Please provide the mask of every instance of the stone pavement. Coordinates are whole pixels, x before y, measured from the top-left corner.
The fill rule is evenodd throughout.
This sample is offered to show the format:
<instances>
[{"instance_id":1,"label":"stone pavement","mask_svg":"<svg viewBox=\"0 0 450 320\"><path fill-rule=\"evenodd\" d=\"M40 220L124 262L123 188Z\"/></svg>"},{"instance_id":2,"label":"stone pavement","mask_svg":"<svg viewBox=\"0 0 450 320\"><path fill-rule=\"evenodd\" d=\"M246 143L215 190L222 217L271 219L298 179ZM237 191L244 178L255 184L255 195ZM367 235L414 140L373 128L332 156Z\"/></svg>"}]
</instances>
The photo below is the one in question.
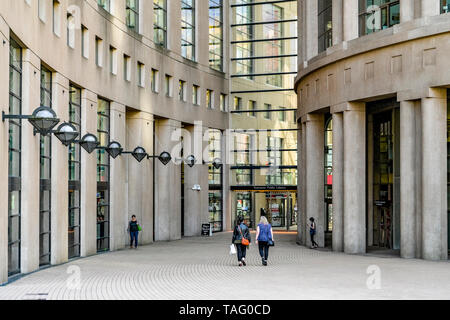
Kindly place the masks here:
<instances>
[{"instance_id":1,"label":"stone pavement","mask_svg":"<svg viewBox=\"0 0 450 320\"><path fill-rule=\"evenodd\" d=\"M450 299L450 262L433 262L367 255L357 256L309 249L295 244L295 234L275 234L276 247L271 249L268 266L263 268L254 243L248 252L248 267L238 267L235 256L229 256L230 233L221 233L209 238L188 238L174 242L160 242L142 247L137 250L129 249L93 256L43 270L23 277L18 280L0 288L0 299L193 299L197 300L222 299L365 299ZM378 273L380 281L371 281ZM371 274L367 273L368 269L380 271Z\"/></svg>"}]
</instances>

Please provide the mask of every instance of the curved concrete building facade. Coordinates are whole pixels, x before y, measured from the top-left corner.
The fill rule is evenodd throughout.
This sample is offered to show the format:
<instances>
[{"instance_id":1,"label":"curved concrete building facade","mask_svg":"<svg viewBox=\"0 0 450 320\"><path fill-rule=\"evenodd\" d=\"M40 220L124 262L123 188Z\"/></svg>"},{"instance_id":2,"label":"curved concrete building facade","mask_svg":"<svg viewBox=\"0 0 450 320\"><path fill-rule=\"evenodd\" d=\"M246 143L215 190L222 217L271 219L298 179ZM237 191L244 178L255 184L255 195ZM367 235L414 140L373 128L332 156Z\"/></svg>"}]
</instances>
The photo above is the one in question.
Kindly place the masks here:
<instances>
[{"instance_id":1,"label":"curved concrete building facade","mask_svg":"<svg viewBox=\"0 0 450 320\"><path fill-rule=\"evenodd\" d=\"M333 250L354 254L391 251L398 252L401 257L435 260L448 259L448 165L448 89L450 85L450 62L446 54L450 49L450 18L447 1L432 0L372 1L338 0L327 1L299 1L299 30L300 64L295 86L298 97L299 155L299 193L302 216L298 232L299 243L310 245L307 218L315 217L318 227L317 241L320 246L332 246Z\"/></svg>"},{"instance_id":2,"label":"curved concrete building facade","mask_svg":"<svg viewBox=\"0 0 450 320\"><path fill-rule=\"evenodd\" d=\"M8 276L35 271L41 266L64 263L70 258L88 256L100 251L121 249L128 246L127 224L132 214L137 215L143 229L140 240L144 244L160 240L177 240L183 236L200 235L202 224L211 222L208 210L209 171L213 170L209 159L201 156L209 140L203 136L206 131L222 132L229 127L228 101L229 97L228 54L228 1L193 1L59 0L9 0L0 2L0 108L7 115L30 115L40 105L50 106L61 120L73 123L81 132L79 139L87 133L95 134L104 148L111 141L119 141L124 151L132 151L139 145L150 155L158 155L164 151L171 152L173 161L166 166L152 158L137 162L131 155L123 154L115 159L108 157L104 149L89 154L74 144L68 149L54 137L43 138L33 133L33 128L26 120L5 119L0 130L0 283L7 282ZM226 216L228 210L227 172L222 170L223 182L213 190L222 194L221 213ZM180 165L181 159L192 154L199 160L192 168ZM222 216L219 229L230 229L229 219Z\"/></svg>"}]
</instances>

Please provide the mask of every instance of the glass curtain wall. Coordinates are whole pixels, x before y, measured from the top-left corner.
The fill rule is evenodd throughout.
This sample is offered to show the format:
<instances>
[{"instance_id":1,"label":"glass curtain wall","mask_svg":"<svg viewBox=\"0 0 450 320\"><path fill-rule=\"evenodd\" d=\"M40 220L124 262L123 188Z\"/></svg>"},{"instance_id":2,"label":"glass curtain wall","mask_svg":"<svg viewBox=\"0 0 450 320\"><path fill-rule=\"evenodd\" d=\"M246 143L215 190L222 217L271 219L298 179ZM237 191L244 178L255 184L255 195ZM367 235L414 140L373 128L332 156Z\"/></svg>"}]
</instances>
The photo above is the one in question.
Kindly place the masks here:
<instances>
[{"instance_id":1,"label":"glass curtain wall","mask_svg":"<svg viewBox=\"0 0 450 320\"><path fill-rule=\"evenodd\" d=\"M68 163L69 177L69 192L68 225L68 251L69 258L80 257L80 233L81 217L80 213L81 195L81 146L77 143L72 143L69 147L69 159ZM70 123L75 126L77 132L81 133L81 89L71 85L70 90L69 117Z\"/></svg>"},{"instance_id":2,"label":"glass curtain wall","mask_svg":"<svg viewBox=\"0 0 450 320\"><path fill-rule=\"evenodd\" d=\"M223 231L223 166L217 170L211 163L216 159L222 159L222 155L221 140L222 134L220 130L209 130L209 203L209 211L210 221L213 225L213 232L219 232Z\"/></svg>"},{"instance_id":3,"label":"glass curtain wall","mask_svg":"<svg viewBox=\"0 0 450 320\"><path fill-rule=\"evenodd\" d=\"M8 161L9 159L8 174L9 178L8 185L8 274L12 275L20 273L21 263L20 257L21 247L21 228L20 226L21 218L21 127L22 123L20 119L9 119L9 148ZM22 113L22 48L11 38L10 43L9 92L9 113L19 115Z\"/></svg>"},{"instance_id":4,"label":"glass curtain wall","mask_svg":"<svg viewBox=\"0 0 450 320\"><path fill-rule=\"evenodd\" d=\"M163 47L167 47L167 0L153 0L154 8L154 42L159 45Z\"/></svg>"},{"instance_id":5,"label":"glass curtain wall","mask_svg":"<svg viewBox=\"0 0 450 320\"><path fill-rule=\"evenodd\" d=\"M191 60L195 60L195 22L195 0L181 0L181 53L184 58Z\"/></svg>"},{"instance_id":6,"label":"glass curtain wall","mask_svg":"<svg viewBox=\"0 0 450 320\"><path fill-rule=\"evenodd\" d=\"M46 265L50 264L51 254L51 155L51 146L52 142L51 135L43 136L41 134L40 139L40 221L40 266ZM41 106L52 107L52 72L45 67L41 65Z\"/></svg>"},{"instance_id":7,"label":"glass curtain wall","mask_svg":"<svg viewBox=\"0 0 450 320\"><path fill-rule=\"evenodd\" d=\"M283 9L279 6L272 4L263 5L263 21L266 22L283 20ZM284 35L282 23L275 23L271 24L263 24L263 33L266 38L274 39L283 37ZM279 40L273 40L264 44L265 48L263 49L268 56L279 56L283 54L283 41ZM265 72L270 73L278 73L282 72L282 58L270 58L265 60ZM266 77L266 84L278 87L283 87L282 80L283 80L281 75L271 75Z\"/></svg>"},{"instance_id":8,"label":"glass curtain wall","mask_svg":"<svg viewBox=\"0 0 450 320\"><path fill-rule=\"evenodd\" d=\"M234 153L235 152L235 162L236 167L234 171L234 179L233 184L238 185L244 185L248 186L252 184L252 170L247 168L247 167L251 165L250 151L251 143L251 139L250 135L246 134L241 134L236 134ZM238 168L243 167L245 168Z\"/></svg>"},{"instance_id":9,"label":"glass curtain wall","mask_svg":"<svg viewBox=\"0 0 450 320\"><path fill-rule=\"evenodd\" d=\"M97 251L108 251L110 244L110 207L110 158L105 149L99 149L97 152ZM100 147L104 148L108 146L110 141L110 102L103 99L98 99L97 126L97 135L100 143Z\"/></svg>"},{"instance_id":10,"label":"glass curtain wall","mask_svg":"<svg viewBox=\"0 0 450 320\"><path fill-rule=\"evenodd\" d=\"M242 25L236 28L235 35L235 41L245 41L253 39L254 27L253 25L246 25L244 24L252 23L254 15L252 6L244 6L236 8L235 20L236 24ZM254 44L250 42L243 42L237 44L235 50L236 58L248 58L254 56ZM245 75L253 73L254 65L254 61L250 59L248 60L238 60L236 63L236 74ZM236 4L247 3L252 3L254 0L236 0ZM252 79L252 76L247 76L246 79Z\"/></svg>"},{"instance_id":11,"label":"glass curtain wall","mask_svg":"<svg viewBox=\"0 0 450 320\"><path fill-rule=\"evenodd\" d=\"M223 71L223 6L223 0L209 0L209 64L211 68L219 71Z\"/></svg>"}]
</instances>

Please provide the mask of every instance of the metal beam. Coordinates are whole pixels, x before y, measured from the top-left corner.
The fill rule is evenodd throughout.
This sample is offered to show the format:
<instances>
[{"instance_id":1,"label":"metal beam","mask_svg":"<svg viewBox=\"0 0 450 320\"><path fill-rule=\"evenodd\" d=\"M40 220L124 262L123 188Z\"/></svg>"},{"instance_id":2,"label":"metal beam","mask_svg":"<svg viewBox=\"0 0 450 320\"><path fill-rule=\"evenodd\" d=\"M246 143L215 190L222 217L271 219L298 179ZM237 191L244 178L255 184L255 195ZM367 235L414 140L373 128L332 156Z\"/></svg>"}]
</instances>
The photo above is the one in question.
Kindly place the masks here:
<instances>
[{"instance_id":1,"label":"metal beam","mask_svg":"<svg viewBox=\"0 0 450 320\"><path fill-rule=\"evenodd\" d=\"M283 20L265 21L261 21L248 23L238 24L231 24L230 27L248 26L257 25L272 24L287 23L294 22L298 22L298 20L296 19L286 19L288 20Z\"/></svg>"},{"instance_id":2,"label":"metal beam","mask_svg":"<svg viewBox=\"0 0 450 320\"><path fill-rule=\"evenodd\" d=\"M297 109L268 109L266 110L257 109L253 110L234 110L229 112L232 113L242 113L265 112L276 112L293 111L297 111Z\"/></svg>"},{"instance_id":3,"label":"metal beam","mask_svg":"<svg viewBox=\"0 0 450 320\"><path fill-rule=\"evenodd\" d=\"M255 6L259 5L272 4L284 3L291 2L296 2L299 0L272 0L274 1L258 2L243 3L237 4L231 4L231 8L238 7Z\"/></svg>"},{"instance_id":4,"label":"metal beam","mask_svg":"<svg viewBox=\"0 0 450 320\"><path fill-rule=\"evenodd\" d=\"M284 75L288 75L297 74L297 71L292 71L294 72L284 72L272 73L268 73L244 74L239 74L231 75L231 78L249 77L267 76Z\"/></svg>"},{"instance_id":5,"label":"metal beam","mask_svg":"<svg viewBox=\"0 0 450 320\"><path fill-rule=\"evenodd\" d=\"M229 43L233 44L248 43L262 42L277 41L292 40L296 40L299 38L297 37L278 37L280 38L276 38L258 39L242 40L236 41L232 41Z\"/></svg>"},{"instance_id":6,"label":"metal beam","mask_svg":"<svg viewBox=\"0 0 450 320\"><path fill-rule=\"evenodd\" d=\"M281 92L294 91L293 87L292 89L275 89L257 90L239 91L232 91L231 94L239 94L252 93L256 93L273 92Z\"/></svg>"},{"instance_id":7,"label":"metal beam","mask_svg":"<svg viewBox=\"0 0 450 320\"><path fill-rule=\"evenodd\" d=\"M287 55L282 55L264 56L247 57L237 58L231 58L231 61L250 60L263 59L286 58L293 57L298 57L298 54L285 54Z\"/></svg>"}]
</instances>

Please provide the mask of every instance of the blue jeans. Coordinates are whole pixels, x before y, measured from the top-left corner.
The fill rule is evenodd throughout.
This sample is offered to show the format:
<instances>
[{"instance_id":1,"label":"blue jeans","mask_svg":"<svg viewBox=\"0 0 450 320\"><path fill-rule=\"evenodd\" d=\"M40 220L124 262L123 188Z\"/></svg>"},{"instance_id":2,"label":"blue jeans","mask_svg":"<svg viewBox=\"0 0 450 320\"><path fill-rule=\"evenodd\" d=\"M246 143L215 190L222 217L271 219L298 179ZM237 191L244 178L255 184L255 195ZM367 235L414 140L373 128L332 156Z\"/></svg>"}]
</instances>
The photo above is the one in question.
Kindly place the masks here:
<instances>
[{"instance_id":1,"label":"blue jeans","mask_svg":"<svg viewBox=\"0 0 450 320\"><path fill-rule=\"evenodd\" d=\"M134 231L136 232L130 232L131 241L130 242L130 247L134 246L133 245L133 242L135 242L135 248L139 247L138 246L138 239L139 231Z\"/></svg>"},{"instance_id":2,"label":"blue jeans","mask_svg":"<svg viewBox=\"0 0 450 320\"><path fill-rule=\"evenodd\" d=\"M268 260L269 250L269 246L267 241L259 241L258 244L259 248L259 252L261 257L262 258L267 261Z\"/></svg>"}]
</instances>

